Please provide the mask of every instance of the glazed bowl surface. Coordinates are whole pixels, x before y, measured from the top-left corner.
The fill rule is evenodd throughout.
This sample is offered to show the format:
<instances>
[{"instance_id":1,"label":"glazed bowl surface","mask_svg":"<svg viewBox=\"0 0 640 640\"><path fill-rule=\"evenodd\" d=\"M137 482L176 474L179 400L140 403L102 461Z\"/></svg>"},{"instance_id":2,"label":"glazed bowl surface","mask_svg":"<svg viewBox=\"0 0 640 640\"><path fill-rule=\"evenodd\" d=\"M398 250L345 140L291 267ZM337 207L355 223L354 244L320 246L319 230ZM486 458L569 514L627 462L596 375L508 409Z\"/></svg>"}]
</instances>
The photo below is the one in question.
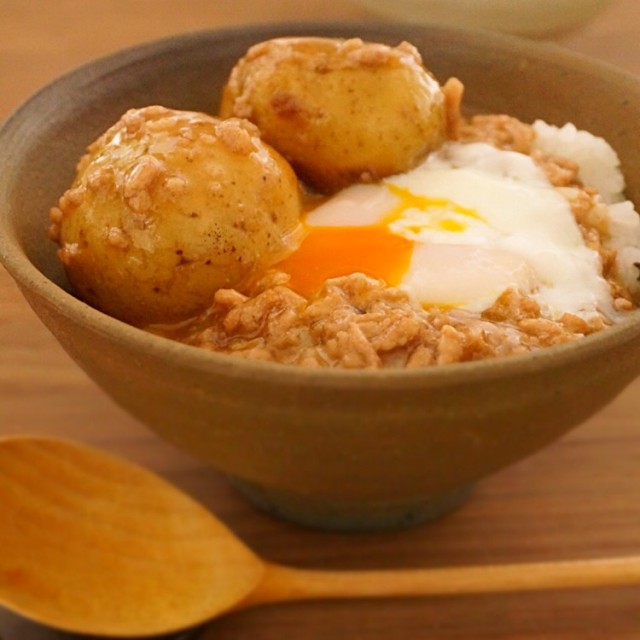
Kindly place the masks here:
<instances>
[{"instance_id":1,"label":"glazed bowl surface","mask_svg":"<svg viewBox=\"0 0 640 640\"><path fill-rule=\"evenodd\" d=\"M640 204L640 149L636 128L640 118L640 81L614 69L546 45L483 32L391 24L306 24L264 26L187 34L130 49L78 69L41 90L11 116L0 131L0 259L16 281L29 304L69 354L112 399L162 437L222 472L253 502L279 516L307 525L335 529L369 529L407 525L438 516L459 503L475 482L543 448L598 411L636 377L640 369L640 318L637 312L615 327L572 343L521 356L411 370L310 370L215 354L157 337L100 313L74 297L47 233L48 210L73 180L75 164L87 145L129 108L152 104L216 113L222 85L235 61L255 42L282 35L356 36L393 45L407 39L419 48L427 65L441 81L455 75L465 83L467 108L478 112L507 113L528 121L538 118L560 125L569 121L607 139L620 155L627 183L627 197Z\"/></svg>"}]
</instances>

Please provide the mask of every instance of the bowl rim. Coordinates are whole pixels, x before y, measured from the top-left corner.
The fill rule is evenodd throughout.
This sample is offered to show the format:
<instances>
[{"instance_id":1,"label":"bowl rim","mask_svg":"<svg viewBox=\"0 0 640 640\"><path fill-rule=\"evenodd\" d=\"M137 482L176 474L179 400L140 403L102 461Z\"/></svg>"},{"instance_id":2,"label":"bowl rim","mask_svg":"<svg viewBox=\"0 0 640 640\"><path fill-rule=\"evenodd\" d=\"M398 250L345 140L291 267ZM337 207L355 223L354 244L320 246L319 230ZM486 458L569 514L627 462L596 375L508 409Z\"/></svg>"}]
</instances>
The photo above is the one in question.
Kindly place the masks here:
<instances>
[{"instance_id":1,"label":"bowl rim","mask_svg":"<svg viewBox=\"0 0 640 640\"><path fill-rule=\"evenodd\" d=\"M512 376L525 376L540 370L546 363L550 367L560 367L625 344L640 335L640 309L633 310L623 321L585 338L523 354L474 361L407 369L377 369L311 368L236 357L177 342L158 336L109 316L75 297L43 274L27 256L0 199L0 261L21 289L28 289L69 319L105 336L119 341L128 347L143 348L148 355L176 358L203 373L211 373L254 381L276 381L279 385L342 388L396 388L437 387ZM0 164L10 156L10 145L2 144L16 133L34 108L52 93L65 90L80 81L93 81L143 60L199 41L222 40L255 35L255 41L287 34L345 36L366 38L382 33L410 41L413 34L435 33L475 41L476 47L488 44L553 59L568 67L579 66L609 74L616 81L640 84L640 78L615 66L566 49L554 43L528 40L517 36L484 30L436 25L421 25L393 22L310 21L264 23L229 26L221 29L205 29L172 35L127 47L87 62L50 81L15 108L0 126ZM0 195L7 186L0 175Z\"/></svg>"}]
</instances>

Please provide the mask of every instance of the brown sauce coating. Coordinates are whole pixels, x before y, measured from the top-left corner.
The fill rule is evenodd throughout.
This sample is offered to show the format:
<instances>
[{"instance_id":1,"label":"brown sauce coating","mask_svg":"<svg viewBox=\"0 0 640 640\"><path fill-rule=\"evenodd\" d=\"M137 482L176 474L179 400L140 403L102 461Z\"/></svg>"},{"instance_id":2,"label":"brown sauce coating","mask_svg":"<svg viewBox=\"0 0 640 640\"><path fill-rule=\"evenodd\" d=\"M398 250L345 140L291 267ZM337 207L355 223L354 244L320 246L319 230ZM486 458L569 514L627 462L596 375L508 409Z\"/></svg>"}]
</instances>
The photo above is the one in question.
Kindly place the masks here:
<instances>
[{"instance_id":1,"label":"brown sauce coating","mask_svg":"<svg viewBox=\"0 0 640 640\"><path fill-rule=\"evenodd\" d=\"M297 177L284 159L261 140L258 129L250 123L236 118L223 120L204 114L153 106L131 110L90 146L79 163L76 180L50 212L50 237L60 245L58 254L76 291L86 301L105 312L133 324L177 321L204 311L219 287L236 286L257 268L269 267L290 250L286 239L300 227L301 196Z\"/></svg>"}]
</instances>

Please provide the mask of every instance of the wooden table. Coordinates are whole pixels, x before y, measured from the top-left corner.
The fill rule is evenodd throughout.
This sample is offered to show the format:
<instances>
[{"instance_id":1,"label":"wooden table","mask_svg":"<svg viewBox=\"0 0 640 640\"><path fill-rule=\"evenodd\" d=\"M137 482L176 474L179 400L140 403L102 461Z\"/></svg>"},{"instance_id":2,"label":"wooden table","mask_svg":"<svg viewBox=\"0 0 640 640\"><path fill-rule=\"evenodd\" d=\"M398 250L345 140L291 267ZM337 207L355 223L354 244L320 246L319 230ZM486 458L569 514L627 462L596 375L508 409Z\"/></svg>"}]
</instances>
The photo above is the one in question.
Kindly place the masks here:
<instances>
[{"instance_id":1,"label":"wooden table","mask_svg":"<svg viewBox=\"0 0 640 640\"><path fill-rule=\"evenodd\" d=\"M371 535L324 534L292 527L255 512L217 474L169 447L118 408L73 364L31 312L6 272L0 271L0 435L36 432L74 438L120 453L168 477L214 510L253 547L272 560L307 566L343 568L434 566L584 557L640 553L640 380L629 387L618 399L583 426L548 449L479 484L471 500L461 510L435 524L409 531ZM322 603L279 606L233 615L213 623L200 636L204 639L397 640L478 640L496 638L504 640L638 640L640 636L640 587L593 591L449 598L395 602ZM98 3L75 0L0 0L0 120L38 87L67 70L96 57L139 42L184 31L257 21L332 19L368 20L374 17L356 4L334 0L215 0L102 0ZM561 45L595 56L640 75L640 3L636 0L618 0L587 27L557 40ZM0 612L1 640L50 640L70 637Z\"/></svg>"}]
</instances>

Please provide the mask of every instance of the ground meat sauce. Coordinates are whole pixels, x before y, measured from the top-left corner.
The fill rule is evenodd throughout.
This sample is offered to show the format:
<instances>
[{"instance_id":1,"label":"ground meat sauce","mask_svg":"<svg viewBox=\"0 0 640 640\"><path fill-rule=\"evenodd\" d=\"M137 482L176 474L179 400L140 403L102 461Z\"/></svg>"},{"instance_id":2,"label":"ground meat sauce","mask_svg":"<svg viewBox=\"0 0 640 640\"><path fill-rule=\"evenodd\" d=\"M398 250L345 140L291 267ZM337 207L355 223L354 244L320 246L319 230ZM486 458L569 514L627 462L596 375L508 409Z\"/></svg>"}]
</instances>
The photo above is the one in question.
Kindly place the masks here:
<instances>
[{"instance_id":1,"label":"ground meat sauce","mask_svg":"<svg viewBox=\"0 0 640 640\"><path fill-rule=\"evenodd\" d=\"M511 289L504 292L491 307L480 314L460 310L426 309L415 303L401 290L360 273L328 280L316 298L308 300L288 288L286 275L273 270L243 293L232 289L221 289L215 295L212 306L200 316L179 325L148 328L153 332L190 345L235 356L310 367L375 368L410 368L477 360L522 353L570 341L602 329L609 323L603 316L588 321L566 312L558 322L544 318L537 302ZM606 211L597 201L593 192L583 187L578 178L578 167L570 161L532 150L534 135L532 128L510 116L477 116L461 124L460 133L461 140L488 142L499 148L531 155L555 187L561 188L569 202L587 245L600 253L604 274L610 285L615 308L621 311L634 308L630 294L612 279L616 253L602 246L602 238L606 231Z\"/></svg>"}]
</instances>

